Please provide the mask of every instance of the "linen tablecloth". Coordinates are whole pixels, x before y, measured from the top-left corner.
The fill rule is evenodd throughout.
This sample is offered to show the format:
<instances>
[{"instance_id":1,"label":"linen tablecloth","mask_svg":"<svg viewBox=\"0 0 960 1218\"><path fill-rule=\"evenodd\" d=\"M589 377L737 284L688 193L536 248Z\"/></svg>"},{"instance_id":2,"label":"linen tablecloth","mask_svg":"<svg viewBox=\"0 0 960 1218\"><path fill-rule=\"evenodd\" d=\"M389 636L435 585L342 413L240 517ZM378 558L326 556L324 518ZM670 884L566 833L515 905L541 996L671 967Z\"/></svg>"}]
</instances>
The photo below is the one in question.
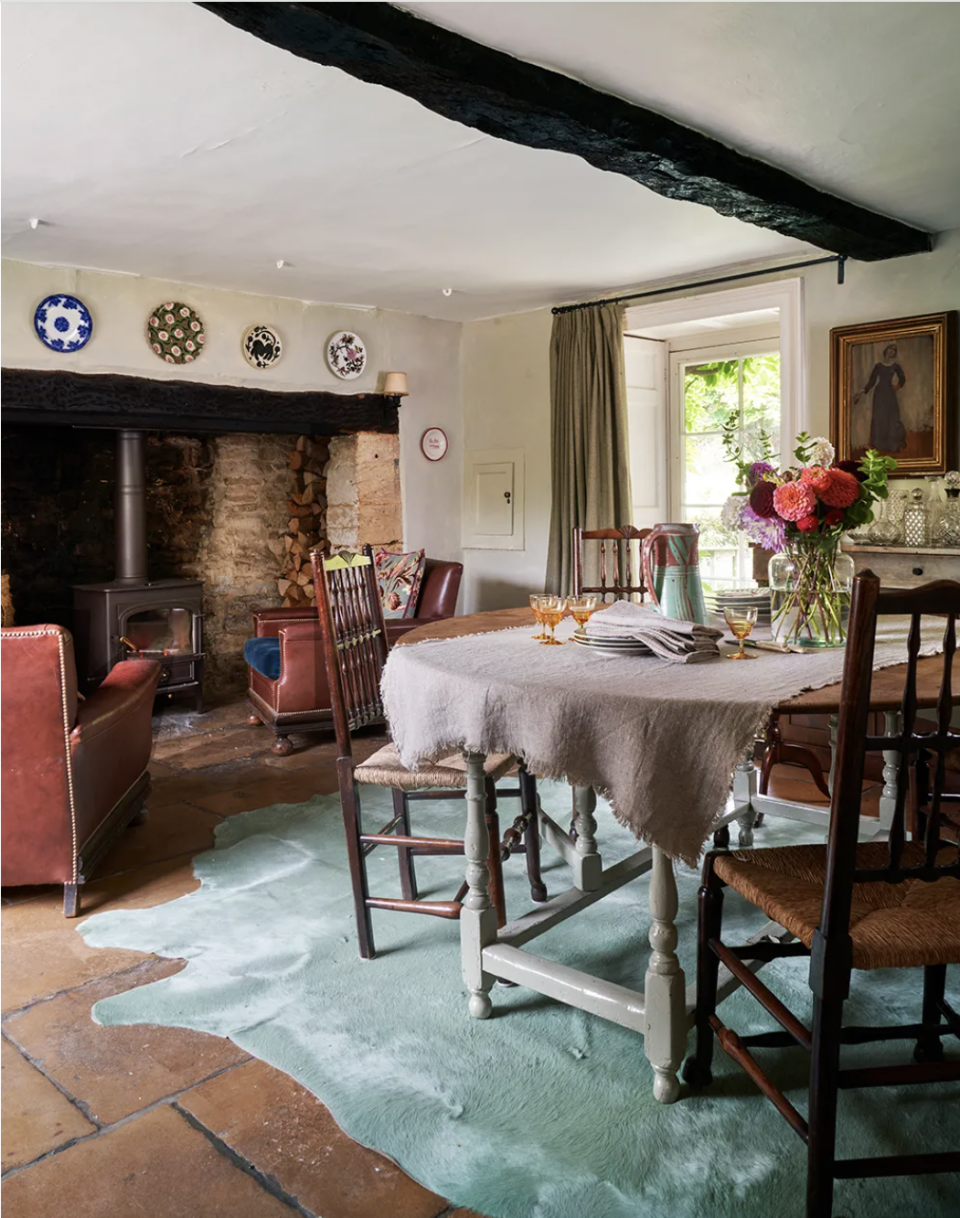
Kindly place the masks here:
<instances>
[{"instance_id":1,"label":"linen tablecloth","mask_svg":"<svg viewBox=\"0 0 960 1218\"><path fill-rule=\"evenodd\" d=\"M544 647L531 640L532 626L444 640L429 640L391 650L383 675L382 690L391 732L404 764L411 769L459 749L482 753L510 753L523 760L534 774L595 788L607 797L617 818L638 837L693 865L726 802L733 770L765 726L772 708L798 693L838 683L843 673L843 649L799 655L757 651L752 664L721 659L693 666L666 663L653 656L608 655L577 646ZM877 637L875 668L905 662L907 619L883 619ZM925 620L921 655L934 654L942 648L942 627ZM557 636L569 638L574 624L562 624Z\"/></svg>"}]
</instances>

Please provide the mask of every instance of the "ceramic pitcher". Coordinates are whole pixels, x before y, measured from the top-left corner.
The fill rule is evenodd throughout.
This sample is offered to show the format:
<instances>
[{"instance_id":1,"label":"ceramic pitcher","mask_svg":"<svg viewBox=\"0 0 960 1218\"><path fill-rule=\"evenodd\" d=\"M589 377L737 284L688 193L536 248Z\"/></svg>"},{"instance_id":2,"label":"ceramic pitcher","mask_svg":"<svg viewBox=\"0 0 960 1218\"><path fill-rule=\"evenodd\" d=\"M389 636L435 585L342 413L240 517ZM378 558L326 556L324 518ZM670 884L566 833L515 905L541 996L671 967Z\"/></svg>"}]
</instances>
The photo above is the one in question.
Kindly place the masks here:
<instances>
[{"instance_id":1,"label":"ceramic pitcher","mask_svg":"<svg viewBox=\"0 0 960 1218\"><path fill-rule=\"evenodd\" d=\"M686 523L657 524L642 542L642 565L644 581L652 602L666 617L706 624L706 613L699 571L698 554L699 525Z\"/></svg>"}]
</instances>

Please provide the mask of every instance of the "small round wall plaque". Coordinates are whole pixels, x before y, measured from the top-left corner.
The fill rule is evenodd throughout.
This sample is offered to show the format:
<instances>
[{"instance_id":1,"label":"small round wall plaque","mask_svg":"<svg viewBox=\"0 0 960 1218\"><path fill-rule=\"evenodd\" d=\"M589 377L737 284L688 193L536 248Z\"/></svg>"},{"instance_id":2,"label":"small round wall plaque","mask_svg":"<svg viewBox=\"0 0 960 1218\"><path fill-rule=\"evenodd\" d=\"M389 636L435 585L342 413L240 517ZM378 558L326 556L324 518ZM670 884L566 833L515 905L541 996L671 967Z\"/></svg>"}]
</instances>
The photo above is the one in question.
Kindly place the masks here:
<instances>
[{"instance_id":1,"label":"small round wall plaque","mask_svg":"<svg viewBox=\"0 0 960 1218\"><path fill-rule=\"evenodd\" d=\"M243 335L242 346L244 357L251 366L261 369L271 367L280 360L282 353L281 339L275 330L265 325L253 325Z\"/></svg>"},{"instance_id":2,"label":"small round wall plaque","mask_svg":"<svg viewBox=\"0 0 960 1218\"><path fill-rule=\"evenodd\" d=\"M328 365L335 375L344 380L354 379L360 376L366 368L367 356L365 345L362 339L354 332L343 331L333 334L328 340L326 346L326 357Z\"/></svg>"},{"instance_id":3,"label":"small round wall plaque","mask_svg":"<svg viewBox=\"0 0 960 1218\"><path fill-rule=\"evenodd\" d=\"M437 427L426 429L421 438L421 448L424 455L429 461L439 461L445 456L448 448L448 440L443 430Z\"/></svg>"},{"instance_id":4,"label":"small round wall plaque","mask_svg":"<svg viewBox=\"0 0 960 1218\"><path fill-rule=\"evenodd\" d=\"M63 294L47 296L38 306L35 312L34 323L37 336L50 349L63 353L69 353L79 350L88 342L92 332L92 318L86 306L74 296Z\"/></svg>"},{"instance_id":5,"label":"small round wall plaque","mask_svg":"<svg viewBox=\"0 0 960 1218\"><path fill-rule=\"evenodd\" d=\"M147 339L154 353L166 362L173 364L184 364L192 362L202 354L205 342L205 334L202 320L190 307L180 302L169 301L160 305L148 316L147 329Z\"/></svg>"}]
</instances>

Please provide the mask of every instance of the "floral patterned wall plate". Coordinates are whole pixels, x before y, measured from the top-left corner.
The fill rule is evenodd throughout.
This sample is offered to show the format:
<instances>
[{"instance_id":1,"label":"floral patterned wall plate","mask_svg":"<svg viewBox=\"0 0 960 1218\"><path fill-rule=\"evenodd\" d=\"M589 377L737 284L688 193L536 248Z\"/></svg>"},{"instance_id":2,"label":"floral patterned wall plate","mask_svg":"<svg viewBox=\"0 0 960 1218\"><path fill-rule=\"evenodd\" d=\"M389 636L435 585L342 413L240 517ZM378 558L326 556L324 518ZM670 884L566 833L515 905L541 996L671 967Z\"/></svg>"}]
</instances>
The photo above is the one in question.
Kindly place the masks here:
<instances>
[{"instance_id":1,"label":"floral patterned wall plate","mask_svg":"<svg viewBox=\"0 0 960 1218\"><path fill-rule=\"evenodd\" d=\"M147 339L156 355L168 363L181 364L192 362L202 353L205 340L204 326L198 315L188 306L182 303L170 301L160 305L149 315L147 327Z\"/></svg>"},{"instance_id":2,"label":"floral patterned wall plate","mask_svg":"<svg viewBox=\"0 0 960 1218\"><path fill-rule=\"evenodd\" d=\"M280 360L282 353L281 339L275 330L265 325L254 325L247 330L242 339L242 351L247 362L254 367L263 369L272 366Z\"/></svg>"},{"instance_id":3,"label":"floral patterned wall plate","mask_svg":"<svg viewBox=\"0 0 960 1218\"><path fill-rule=\"evenodd\" d=\"M331 336L327 343L326 356L329 367L341 380L354 379L362 374L367 364L367 357L365 345L356 332L342 331Z\"/></svg>"},{"instance_id":4,"label":"floral patterned wall plate","mask_svg":"<svg viewBox=\"0 0 960 1218\"><path fill-rule=\"evenodd\" d=\"M87 307L79 300L71 295L59 294L49 296L40 303L35 311L34 324L38 338L48 347L59 352L67 353L79 350L88 342L92 332L92 319Z\"/></svg>"}]
</instances>

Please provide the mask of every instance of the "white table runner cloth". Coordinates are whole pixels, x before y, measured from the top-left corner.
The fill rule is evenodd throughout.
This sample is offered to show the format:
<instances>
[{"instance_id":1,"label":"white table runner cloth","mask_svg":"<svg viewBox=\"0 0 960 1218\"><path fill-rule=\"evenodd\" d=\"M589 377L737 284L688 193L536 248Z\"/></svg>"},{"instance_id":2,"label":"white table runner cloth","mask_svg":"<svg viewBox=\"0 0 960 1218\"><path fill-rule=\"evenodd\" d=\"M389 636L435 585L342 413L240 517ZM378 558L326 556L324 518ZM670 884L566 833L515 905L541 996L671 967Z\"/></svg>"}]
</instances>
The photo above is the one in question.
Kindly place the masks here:
<instances>
[{"instance_id":1,"label":"white table runner cloth","mask_svg":"<svg viewBox=\"0 0 960 1218\"><path fill-rule=\"evenodd\" d=\"M752 664L721 659L691 666L664 662L653 656L613 656L574 646L544 647L531 640L532 626L401 646L391 650L383 675L382 690L392 736L404 764L411 769L459 749L482 753L511 753L522 759L536 775L595 787L608 798L617 818L638 837L693 865L726 802L733 770L765 726L772 707L800 693L840 682L844 659L843 649L798 655L756 651ZM881 619L874 666L885 667L906 661L907 619ZM922 656L942 650L942 628L925 620ZM568 638L574 624L563 623L557 635Z\"/></svg>"}]
</instances>

